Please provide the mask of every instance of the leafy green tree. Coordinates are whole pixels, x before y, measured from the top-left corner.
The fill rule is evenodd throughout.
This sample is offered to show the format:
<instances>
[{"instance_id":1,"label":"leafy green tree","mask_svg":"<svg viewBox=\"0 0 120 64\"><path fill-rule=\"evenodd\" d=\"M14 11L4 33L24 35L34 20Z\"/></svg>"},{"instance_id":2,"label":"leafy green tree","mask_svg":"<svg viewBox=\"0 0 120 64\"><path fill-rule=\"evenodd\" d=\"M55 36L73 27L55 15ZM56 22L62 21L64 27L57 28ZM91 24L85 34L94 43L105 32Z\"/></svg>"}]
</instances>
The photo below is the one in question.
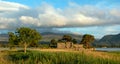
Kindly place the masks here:
<instances>
[{"instance_id":1,"label":"leafy green tree","mask_svg":"<svg viewBox=\"0 0 120 64\"><path fill-rule=\"evenodd\" d=\"M18 28L15 33L16 34L10 33L9 38L10 36L9 41L10 42L12 42L10 43L14 42L14 40L15 40L19 41L16 43L23 45L24 47L24 51L26 54L26 48L32 43L38 43L41 38L41 37L40 33L33 29L25 27L20 27L22 28ZM14 35L15 36L17 37L14 39ZM11 36L12 36L12 37L11 38Z\"/></svg>"},{"instance_id":2,"label":"leafy green tree","mask_svg":"<svg viewBox=\"0 0 120 64\"><path fill-rule=\"evenodd\" d=\"M9 42L10 48L14 45L18 45L17 41L18 42L17 36L13 33L11 32L8 33L9 37Z\"/></svg>"},{"instance_id":3,"label":"leafy green tree","mask_svg":"<svg viewBox=\"0 0 120 64\"><path fill-rule=\"evenodd\" d=\"M54 39L53 38L50 42L50 47L56 48L57 46L57 41Z\"/></svg>"},{"instance_id":4,"label":"leafy green tree","mask_svg":"<svg viewBox=\"0 0 120 64\"><path fill-rule=\"evenodd\" d=\"M62 38L62 40L68 41L72 41L72 37L68 35L64 35Z\"/></svg>"},{"instance_id":5,"label":"leafy green tree","mask_svg":"<svg viewBox=\"0 0 120 64\"><path fill-rule=\"evenodd\" d=\"M83 37L81 41L81 44L83 44L85 48L90 48L90 43L91 43L95 40L94 36L89 34L85 34L84 36L83 34Z\"/></svg>"},{"instance_id":6,"label":"leafy green tree","mask_svg":"<svg viewBox=\"0 0 120 64\"><path fill-rule=\"evenodd\" d=\"M75 39L74 39L71 41L75 44L77 44L77 40Z\"/></svg>"},{"instance_id":7,"label":"leafy green tree","mask_svg":"<svg viewBox=\"0 0 120 64\"><path fill-rule=\"evenodd\" d=\"M35 42L32 43L31 42L29 46L32 47L38 47L39 45L39 43Z\"/></svg>"}]
</instances>

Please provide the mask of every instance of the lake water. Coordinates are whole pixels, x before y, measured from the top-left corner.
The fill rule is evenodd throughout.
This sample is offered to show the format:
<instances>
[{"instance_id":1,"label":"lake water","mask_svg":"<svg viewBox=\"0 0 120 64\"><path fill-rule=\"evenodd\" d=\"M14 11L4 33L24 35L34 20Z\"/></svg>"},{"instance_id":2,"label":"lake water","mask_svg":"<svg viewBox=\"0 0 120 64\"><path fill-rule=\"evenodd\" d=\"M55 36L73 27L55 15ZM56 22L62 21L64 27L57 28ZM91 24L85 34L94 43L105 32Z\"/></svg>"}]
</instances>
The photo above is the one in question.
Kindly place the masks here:
<instances>
[{"instance_id":1,"label":"lake water","mask_svg":"<svg viewBox=\"0 0 120 64\"><path fill-rule=\"evenodd\" d=\"M0 51L5 50L9 50L9 48L0 48Z\"/></svg>"},{"instance_id":2,"label":"lake water","mask_svg":"<svg viewBox=\"0 0 120 64\"><path fill-rule=\"evenodd\" d=\"M120 51L120 48L94 48L98 51ZM11 50L8 48L0 48L0 51L5 50ZM16 48L17 50L21 50L23 48ZM27 48L29 50L32 48Z\"/></svg>"},{"instance_id":3,"label":"lake water","mask_svg":"<svg viewBox=\"0 0 120 64\"><path fill-rule=\"evenodd\" d=\"M6 50L10 50L10 48L2 48L1 46L0 51ZM16 48L16 50L23 50L23 48ZM27 48L27 50L33 49L31 48Z\"/></svg>"},{"instance_id":4,"label":"lake water","mask_svg":"<svg viewBox=\"0 0 120 64\"><path fill-rule=\"evenodd\" d=\"M120 51L120 48L96 48L97 51Z\"/></svg>"}]
</instances>

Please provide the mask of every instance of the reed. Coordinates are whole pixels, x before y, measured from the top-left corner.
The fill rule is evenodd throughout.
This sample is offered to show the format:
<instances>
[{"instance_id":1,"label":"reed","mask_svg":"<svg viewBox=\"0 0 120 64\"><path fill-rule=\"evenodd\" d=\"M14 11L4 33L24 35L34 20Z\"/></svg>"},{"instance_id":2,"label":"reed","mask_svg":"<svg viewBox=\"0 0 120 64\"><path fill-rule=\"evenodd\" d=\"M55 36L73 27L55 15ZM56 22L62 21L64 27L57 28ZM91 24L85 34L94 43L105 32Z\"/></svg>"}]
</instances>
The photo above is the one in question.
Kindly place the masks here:
<instances>
[{"instance_id":1,"label":"reed","mask_svg":"<svg viewBox=\"0 0 120 64\"><path fill-rule=\"evenodd\" d=\"M13 52L12 50L12 52L8 52L8 54L4 55L1 56L8 59L4 59L5 63L0 63L3 64L8 64L6 63L11 64L120 64L120 58L117 58L116 56L118 55L120 57L119 54L120 53L113 53L105 52L103 53L108 54L109 58L99 57L101 56L96 56L93 54L87 54L87 52L76 52L78 53L74 52L51 52L47 51L49 52L41 51L27 51L27 52L26 54L20 51ZM0 60L1 62L1 58Z\"/></svg>"}]
</instances>

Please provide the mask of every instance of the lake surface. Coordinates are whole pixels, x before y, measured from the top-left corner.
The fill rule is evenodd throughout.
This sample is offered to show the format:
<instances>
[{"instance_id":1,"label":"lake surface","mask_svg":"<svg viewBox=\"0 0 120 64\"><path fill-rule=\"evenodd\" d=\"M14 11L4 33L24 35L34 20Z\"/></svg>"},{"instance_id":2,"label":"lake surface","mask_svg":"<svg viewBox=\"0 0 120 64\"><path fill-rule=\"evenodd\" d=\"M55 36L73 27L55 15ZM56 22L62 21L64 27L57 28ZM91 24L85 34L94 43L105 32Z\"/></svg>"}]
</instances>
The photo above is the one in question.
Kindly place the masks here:
<instances>
[{"instance_id":1,"label":"lake surface","mask_svg":"<svg viewBox=\"0 0 120 64\"><path fill-rule=\"evenodd\" d=\"M10 48L2 48L1 46L0 51L6 50L10 50ZM17 50L23 50L23 48L14 48ZM31 50L33 48L27 48L27 50Z\"/></svg>"},{"instance_id":2,"label":"lake surface","mask_svg":"<svg viewBox=\"0 0 120 64\"><path fill-rule=\"evenodd\" d=\"M2 48L1 46L0 51L5 50L9 50L9 48Z\"/></svg>"},{"instance_id":3,"label":"lake surface","mask_svg":"<svg viewBox=\"0 0 120 64\"><path fill-rule=\"evenodd\" d=\"M98 51L120 51L120 48L94 48ZM0 48L0 51L5 50L11 50L8 48ZM18 50L22 50L24 48L15 48ZM33 49L31 48L27 48L27 50Z\"/></svg>"},{"instance_id":4,"label":"lake surface","mask_svg":"<svg viewBox=\"0 0 120 64\"><path fill-rule=\"evenodd\" d=\"M120 48L96 48L97 51L120 51Z\"/></svg>"}]
</instances>

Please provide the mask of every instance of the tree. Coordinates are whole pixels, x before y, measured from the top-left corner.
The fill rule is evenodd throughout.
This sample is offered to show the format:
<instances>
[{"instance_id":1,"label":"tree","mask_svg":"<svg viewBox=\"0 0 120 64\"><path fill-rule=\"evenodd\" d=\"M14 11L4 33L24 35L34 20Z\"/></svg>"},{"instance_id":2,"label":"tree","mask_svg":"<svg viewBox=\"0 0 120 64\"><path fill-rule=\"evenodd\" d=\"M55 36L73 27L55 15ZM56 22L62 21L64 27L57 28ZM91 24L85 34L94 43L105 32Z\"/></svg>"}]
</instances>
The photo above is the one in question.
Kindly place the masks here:
<instances>
[{"instance_id":1,"label":"tree","mask_svg":"<svg viewBox=\"0 0 120 64\"><path fill-rule=\"evenodd\" d=\"M15 40L19 41L16 43L21 44L24 46L24 51L26 54L26 48L32 43L38 43L41 38L41 37L40 33L33 29L32 29L25 27L20 27L22 28L18 28L15 33L14 36L15 34L16 38ZM9 40L9 42L14 42L14 39L11 38L13 37L10 37L10 35L9 36L10 38L8 38L12 40ZM14 33L9 33L12 34Z\"/></svg>"},{"instance_id":2,"label":"tree","mask_svg":"<svg viewBox=\"0 0 120 64\"><path fill-rule=\"evenodd\" d=\"M71 41L75 44L77 44L77 40L75 39L74 39Z\"/></svg>"},{"instance_id":3,"label":"tree","mask_svg":"<svg viewBox=\"0 0 120 64\"><path fill-rule=\"evenodd\" d=\"M50 42L50 47L54 47L54 49L57 45L57 41L54 39L53 38Z\"/></svg>"},{"instance_id":4,"label":"tree","mask_svg":"<svg viewBox=\"0 0 120 64\"><path fill-rule=\"evenodd\" d=\"M29 46L30 47L38 47L39 45L39 43L37 42L32 42L34 43L30 43Z\"/></svg>"},{"instance_id":5,"label":"tree","mask_svg":"<svg viewBox=\"0 0 120 64\"><path fill-rule=\"evenodd\" d=\"M12 45L17 45L18 43L17 44L18 40L17 37L14 33L10 32L8 33L9 37L9 44L11 49Z\"/></svg>"},{"instance_id":6,"label":"tree","mask_svg":"<svg viewBox=\"0 0 120 64\"><path fill-rule=\"evenodd\" d=\"M90 43L91 43L95 40L94 36L89 34L85 34L84 36L83 34L83 37L81 41L81 44L83 44L85 48L90 48Z\"/></svg>"},{"instance_id":7,"label":"tree","mask_svg":"<svg viewBox=\"0 0 120 64\"><path fill-rule=\"evenodd\" d=\"M62 40L69 41L69 42L72 41L72 37L68 35L64 35L62 38Z\"/></svg>"}]
</instances>

